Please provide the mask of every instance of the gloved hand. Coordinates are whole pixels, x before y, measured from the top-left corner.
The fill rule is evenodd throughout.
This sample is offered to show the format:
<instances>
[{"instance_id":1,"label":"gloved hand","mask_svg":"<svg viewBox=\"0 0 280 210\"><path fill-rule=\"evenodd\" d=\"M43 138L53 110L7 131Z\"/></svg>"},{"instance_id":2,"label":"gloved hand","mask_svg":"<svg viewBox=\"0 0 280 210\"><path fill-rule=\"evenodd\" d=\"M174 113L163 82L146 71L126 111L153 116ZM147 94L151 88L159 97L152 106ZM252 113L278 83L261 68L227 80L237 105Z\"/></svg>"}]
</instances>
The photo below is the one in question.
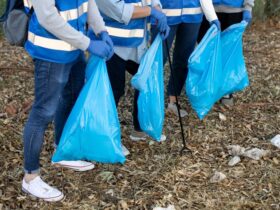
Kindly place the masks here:
<instances>
[{"instance_id":1,"label":"gloved hand","mask_svg":"<svg viewBox=\"0 0 280 210\"><path fill-rule=\"evenodd\" d=\"M111 51L108 59L109 59L113 56L114 52L113 46L114 48L113 42L107 31L102 31L99 35L102 41L106 42L109 46Z\"/></svg>"},{"instance_id":2,"label":"gloved hand","mask_svg":"<svg viewBox=\"0 0 280 210\"><path fill-rule=\"evenodd\" d=\"M252 12L248 10L244 10L243 13L243 20L247 22L248 23L250 23L252 19Z\"/></svg>"},{"instance_id":3,"label":"gloved hand","mask_svg":"<svg viewBox=\"0 0 280 210\"><path fill-rule=\"evenodd\" d=\"M114 47L113 42L107 31L102 31L102 33L101 31L99 35L101 39L103 41L105 41L112 49Z\"/></svg>"},{"instance_id":4,"label":"gloved hand","mask_svg":"<svg viewBox=\"0 0 280 210\"><path fill-rule=\"evenodd\" d=\"M215 20L214 20L209 24L212 26L214 24L220 32L221 30L221 25L219 20L217 19Z\"/></svg>"},{"instance_id":5,"label":"gloved hand","mask_svg":"<svg viewBox=\"0 0 280 210\"><path fill-rule=\"evenodd\" d=\"M90 53L99 57L103 58L107 60L111 58L111 51L112 51L110 47L105 41L95 40L91 40L89 45L87 49Z\"/></svg>"},{"instance_id":6,"label":"gloved hand","mask_svg":"<svg viewBox=\"0 0 280 210\"><path fill-rule=\"evenodd\" d=\"M157 21L157 29L158 29L163 40L164 40L168 37L170 30L169 25L168 27L166 15L162 12L155 8L151 8L151 17L155 18Z\"/></svg>"}]
</instances>

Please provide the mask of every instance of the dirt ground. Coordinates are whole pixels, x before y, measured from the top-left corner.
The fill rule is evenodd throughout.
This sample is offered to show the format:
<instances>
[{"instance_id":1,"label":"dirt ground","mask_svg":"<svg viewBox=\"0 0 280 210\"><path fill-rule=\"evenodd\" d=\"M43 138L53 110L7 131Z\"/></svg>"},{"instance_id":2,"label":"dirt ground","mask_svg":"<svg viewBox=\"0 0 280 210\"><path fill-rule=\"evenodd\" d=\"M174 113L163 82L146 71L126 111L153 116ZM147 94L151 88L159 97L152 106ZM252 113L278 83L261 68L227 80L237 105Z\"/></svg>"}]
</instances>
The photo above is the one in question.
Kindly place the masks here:
<instances>
[{"instance_id":1,"label":"dirt ground","mask_svg":"<svg viewBox=\"0 0 280 210\"><path fill-rule=\"evenodd\" d=\"M83 173L78 173L63 169L56 169L51 166L50 161L53 151L52 143L53 139L53 133L51 125L46 134L46 139L41 157L41 173L44 180L60 189L65 193L66 197L62 202L51 204L31 199L21 191L21 181L23 176L22 165L22 131L33 97L33 66L30 58L22 49L8 46L2 39L0 43L0 172L0 209L151 209L156 206L167 207L170 203L177 209L280 209L280 151L268 141L280 132L280 28L276 20L256 24L247 31L245 38L244 50L251 83L250 87L236 95L236 105L231 108L217 104L208 116L203 121L199 121L194 112L190 109L185 96L181 97L181 106L187 109L190 113L188 118L183 120L189 147L193 150L192 154L186 153L180 156L181 143L180 128L177 117L166 115L165 128L164 133L168 136L168 141L160 144L150 140L145 142L133 143L128 138L132 122L131 112L132 108L132 88L127 89L127 98L122 101L120 108L122 112L120 119L128 125L122 125L123 141L131 153L125 165L110 165L98 164L95 170ZM233 167L227 165L231 157L228 152L227 146L236 144L248 148L258 148L271 151L268 155L258 161L242 157L240 163ZM218 183L211 183L210 179L216 171L224 173L227 178ZM222 121L219 117L220 112L227 118Z\"/></svg>"}]
</instances>

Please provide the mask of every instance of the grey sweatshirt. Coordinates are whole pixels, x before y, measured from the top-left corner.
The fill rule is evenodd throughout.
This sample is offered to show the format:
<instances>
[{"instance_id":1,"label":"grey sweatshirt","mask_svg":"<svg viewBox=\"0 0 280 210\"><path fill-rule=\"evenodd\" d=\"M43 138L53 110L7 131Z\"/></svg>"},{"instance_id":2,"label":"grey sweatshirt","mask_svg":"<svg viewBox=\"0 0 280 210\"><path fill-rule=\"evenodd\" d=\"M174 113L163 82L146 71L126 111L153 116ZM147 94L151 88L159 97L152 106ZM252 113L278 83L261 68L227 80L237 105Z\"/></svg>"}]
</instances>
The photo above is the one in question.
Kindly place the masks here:
<instances>
[{"instance_id":1,"label":"grey sweatshirt","mask_svg":"<svg viewBox=\"0 0 280 210\"><path fill-rule=\"evenodd\" d=\"M80 49L84 51L89 47L90 39L82 33L75 29L62 18L59 14L57 9L55 5L55 0L31 0L36 15L39 22L46 30L60 39L70 44L76 48ZM94 0L88 0L88 23L90 27L91 27L95 34L99 34L102 31L106 31L105 24L100 14L96 4Z\"/></svg>"},{"instance_id":2,"label":"grey sweatshirt","mask_svg":"<svg viewBox=\"0 0 280 210\"><path fill-rule=\"evenodd\" d=\"M134 5L130 3L125 3L125 1L121 0L96 0L98 6L101 12L105 14L107 16L121 23L125 24L129 24L130 20L131 21L134 10ZM140 63L142 57L147 50L148 42L149 41L144 38L143 42L137 47L126 47L114 46L114 50L115 54L116 54L124 60L131 60L137 63ZM152 6L161 5L159 0L151 0L151 4ZM148 5L150 1L148 0L142 0L142 4L144 5ZM145 37L148 32L148 28L146 23L145 28Z\"/></svg>"},{"instance_id":3,"label":"grey sweatshirt","mask_svg":"<svg viewBox=\"0 0 280 210\"><path fill-rule=\"evenodd\" d=\"M244 0L243 7L244 8L238 8L230 7L225 5L221 5L215 6L215 11L221 13L235 13L244 12L242 11L247 10L252 11L252 9L254 6L254 1L256 0Z\"/></svg>"}]
</instances>

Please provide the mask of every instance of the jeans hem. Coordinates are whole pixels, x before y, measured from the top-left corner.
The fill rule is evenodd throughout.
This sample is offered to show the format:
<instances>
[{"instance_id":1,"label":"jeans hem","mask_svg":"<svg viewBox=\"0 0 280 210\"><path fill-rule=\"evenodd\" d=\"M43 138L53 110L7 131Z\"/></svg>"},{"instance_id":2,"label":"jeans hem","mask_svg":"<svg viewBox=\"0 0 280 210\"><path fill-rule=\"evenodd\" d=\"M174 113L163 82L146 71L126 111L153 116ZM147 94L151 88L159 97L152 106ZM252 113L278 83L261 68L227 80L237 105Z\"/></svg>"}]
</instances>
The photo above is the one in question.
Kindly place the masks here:
<instances>
[{"instance_id":1,"label":"jeans hem","mask_svg":"<svg viewBox=\"0 0 280 210\"><path fill-rule=\"evenodd\" d=\"M30 170L24 169L25 174L39 174L40 170L41 169Z\"/></svg>"}]
</instances>

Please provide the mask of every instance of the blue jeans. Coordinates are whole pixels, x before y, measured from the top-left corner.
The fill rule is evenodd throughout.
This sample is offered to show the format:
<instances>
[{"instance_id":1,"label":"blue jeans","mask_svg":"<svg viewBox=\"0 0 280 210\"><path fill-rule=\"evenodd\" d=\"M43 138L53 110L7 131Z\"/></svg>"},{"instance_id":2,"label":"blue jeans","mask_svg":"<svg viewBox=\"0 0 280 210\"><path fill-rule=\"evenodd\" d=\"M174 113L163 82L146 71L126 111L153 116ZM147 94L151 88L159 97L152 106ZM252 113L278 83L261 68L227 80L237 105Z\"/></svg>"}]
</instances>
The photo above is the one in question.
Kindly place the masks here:
<instances>
[{"instance_id":1,"label":"blue jeans","mask_svg":"<svg viewBox=\"0 0 280 210\"><path fill-rule=\"evenodd\" d=\"M24 143L24 168L26 173L38 173L39 169L39 161L41 149L43 144L45 131L49 123L55 120L55 144L58 145L64 125L79 94L84 84L86 63L84 57L80 56L75 62L66 64L54 63L37 59L35 59L35 97L32 108L25 126L23 135Z\"/></svg>"},{"instance_id":2,"label":"blue jeans","mask_svg":"<svg viewBox=\"0 0 280 210\"><path fill-rule=\"evenodd\" d=\"M188 71L188 60L195 47L199 30L201 23L181 23L177 25L170 25L170 33L167 39L168 45L170 49L176 36L175 46L173 54L173 59L172 64L174 72L171 72L172 75L170 76L168 86L168 95L171 96L180 95L186 80ZM163 60L165 65L167 59L167 50L165 41L164 40L163 49ZM152 40L154 40L158 32L155 26L152 26ZM172 76L175 78L173 83Z\"/></svg>"}]
</instances>

